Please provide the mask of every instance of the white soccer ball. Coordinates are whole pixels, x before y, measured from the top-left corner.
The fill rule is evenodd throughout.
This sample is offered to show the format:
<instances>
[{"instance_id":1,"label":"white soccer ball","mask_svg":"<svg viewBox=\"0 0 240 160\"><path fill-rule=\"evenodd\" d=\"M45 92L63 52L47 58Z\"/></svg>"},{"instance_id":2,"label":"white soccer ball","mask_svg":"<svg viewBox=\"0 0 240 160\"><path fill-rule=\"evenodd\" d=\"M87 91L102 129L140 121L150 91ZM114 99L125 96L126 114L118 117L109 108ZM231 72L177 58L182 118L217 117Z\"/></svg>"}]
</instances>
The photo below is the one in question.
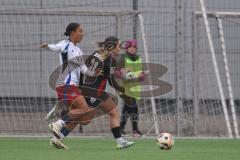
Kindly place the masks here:
<instances>
[{"instance_id":1,"label":"white soccer ball","mask_svg":"<svg viewBox=\"0 0 240 160\"><path fill-rule=\"evenodd\" d=\"M172 135L169 133L162 133L157 137L156 142L158 146L159 146L161 150L169 150L173 147L174 143L174 139Z\"/></svg>"},{"instance_id":2,"label":"white soccer ball","mask_svg":"<svg viewBox=\"0 0 240 160\"><path fill-rule=\"evenodd\" d=\"M127 80L131 80L137 78L138 76L133 72L130 72L126 73L125 77Z\"/></svg>"}]
</instances>

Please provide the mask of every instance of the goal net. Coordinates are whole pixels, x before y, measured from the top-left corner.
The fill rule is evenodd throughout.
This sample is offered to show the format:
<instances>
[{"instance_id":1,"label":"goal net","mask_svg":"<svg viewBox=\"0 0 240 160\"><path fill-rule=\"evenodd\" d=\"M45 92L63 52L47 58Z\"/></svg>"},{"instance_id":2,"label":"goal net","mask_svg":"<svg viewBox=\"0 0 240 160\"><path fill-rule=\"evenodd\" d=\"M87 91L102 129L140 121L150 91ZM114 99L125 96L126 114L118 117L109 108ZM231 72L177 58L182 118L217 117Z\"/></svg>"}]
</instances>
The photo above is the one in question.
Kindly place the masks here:
<instances>
[{"instance_id":1,"label":"goal net","mask_svg":"<svg viewBox=\"0 0 240 160\"><path fill-rule=\"evenodd\" d=\"M204 19L202 12L195 12L193 22L193 38L194 36L193 47L194 82L195 104L195 129L199 135L203 135L206 133L217 136L238 136L239 120L240 122L239 113L239 98L236 96L239 95L239 65L238 61L240 57L238 53L239 51L239 44L240 28L239 30L240 18L239 13L222 12L206 13L207 19ZM207 36L211 37L212 45L210 44ZM206 28L210 28L208 33ZM205 25L207 20L209 24Z\"/></svg>"},{"instance_id":2,"label":"goal net","mask_svg":"<svg viewBox=\"0 0 240 160\"><path fill-rule=\"evenodd\" d=\"M1 72L0 85L0 97L1 101L0 108L0 134L27 135L45 135L48 131L47 123L44 119L47 113L54 105L57 101L55 91L50 88L49 83L49 77L54 70L59 66L59 55L53 54L45 50L39 49L40 43L56 43L65 38L63 35L65 28L70 22L80 22L83 26L86 35L80 45L85 54L91 54L96 48L96 42L104 40L107 36L116 35L122 40L132 39L134 34L138 40L139 45L138 52L141 56L144 62L146 58L143 46L143 36L140 27L136 27L136 23L137 13L125 11L120 12L116 11L80 11L35 9L0 10L1 19L0 42L1 61L0 66ZM110 134L108 116L102 116L93 120L89 125L76 128L73 134L88 135L106 135ZM152 111L152 102L144 102L140 104L140 126L143 133L154 132L154 123ZM115 91L108 87L109 92L115 93ZM119 103L118 111L121 111L121 103Z\"/></svg>"},{"instance_id":3,"label":"goal net","mask_svg":"<svg viewBox=\"0 0 240 160\"><path fill-rule=\"evenodd\" d=\"M44 42L55 43L65 38L63 33L67 24L71 22L81 22L84 28L85 37L79 45L86 55L91 54L96 47L96 42L101 41L108 36L117 35L121 40L132 39L135 35L138 40L138 53L143 58L143 62L153 62L165 66L168 70L159 79L168 82L173 85L173 90L167 94L152 98L147 98L139 102L139 110L140 116L139 127L144 134L155 135L157 130L161 132L169 132L181 136L226 136L235 135L240 123L240 102L238 97L240 93L239 68L239 40L240 35L239 26L239 13L218 13L220 17L216 19L217 13L206 13L215 52L216 60L212 58L204 21L201 12L192 12L194 8L189 9L185 6L180 7L172 0L172 7L153 10L147 7L142 17L131 11L99 11L93 10L83 11L76 8L62 9L14 9L0 9L0 68L1 72L0 81L0 134L15 135L45 135L49 133L47 123L44 119L45 115L57 101L55 91L49 87L49 77L59 64L59 59L58 55L39 49L39 45ZM89 125L75 128L73 135L110 135L108 116L104 115L92 121ZM127 123L126 131L131 133L131 123ZM182 51L178 50L179 41L183 41ZM118 108L121 112L122 102L119 98ZM157 67L152 74L161 72ZM109 91L115 95L115 91L109 87ZM226 49L225 57L223 53L224 44ZM186 14L183 10L179 12L182 8L186 8ZM216 75L216 67L220 73ZM176 21L182 16L182 21ZM215 67L213 62L218 63Z\"/></svg>"}]
</instances>

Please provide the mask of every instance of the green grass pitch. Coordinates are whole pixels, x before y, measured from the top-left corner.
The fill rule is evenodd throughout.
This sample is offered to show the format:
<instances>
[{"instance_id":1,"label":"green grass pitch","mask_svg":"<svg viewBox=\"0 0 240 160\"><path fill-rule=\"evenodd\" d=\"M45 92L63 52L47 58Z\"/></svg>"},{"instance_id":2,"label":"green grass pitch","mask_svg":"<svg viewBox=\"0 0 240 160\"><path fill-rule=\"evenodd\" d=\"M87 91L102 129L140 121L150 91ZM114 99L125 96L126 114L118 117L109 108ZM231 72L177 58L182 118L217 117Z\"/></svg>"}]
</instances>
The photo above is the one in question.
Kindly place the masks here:
<instances>
[{"instance_id":1,"label":"green grass pitch","mask_svg":"<svg viewBox=\"0 0 240 160\"><path fill-rule=\"evenodd\" d=\"M50 146L48 138L0 138L0 160L240 160L240 140L230 140L216 139L212 140L192 139L179 139L175 140L175 144L173 149L169 151L163 151L159 149L155 143L155 139L143 139L135 140L135 144L133 147L121 150L116 150L114 140L110 139L90 139L72 138L66 139L65 143L69 146L70 150L58 150Z\"/></svg>"}]
</instances>

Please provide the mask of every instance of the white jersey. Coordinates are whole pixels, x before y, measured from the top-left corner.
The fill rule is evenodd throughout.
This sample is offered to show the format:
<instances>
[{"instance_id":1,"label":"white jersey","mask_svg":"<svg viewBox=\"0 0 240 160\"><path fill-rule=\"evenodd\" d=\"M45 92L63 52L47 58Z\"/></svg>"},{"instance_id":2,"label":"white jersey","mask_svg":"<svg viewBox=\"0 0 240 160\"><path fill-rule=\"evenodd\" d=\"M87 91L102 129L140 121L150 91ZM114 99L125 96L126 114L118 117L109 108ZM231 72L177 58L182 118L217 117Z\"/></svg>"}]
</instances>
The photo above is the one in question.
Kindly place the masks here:
<instances>
[{"instance_id":1,"label":"white jersey","mask_svg":"<svg viewBox=\"0 0 240 160\"><path fill-rule=\"evenodd\" d=\"M48 45L48 47L51 51L59 53L59 57L61 68L59 76L57 80L56 87L64 85L74 85L78 86L79 85L80 73L81 71L84 75L88 70L83 60L83 54L80 48L75 45L69 40L64 40L55 45L53 44Z\"/></svg>"}]
</instances>

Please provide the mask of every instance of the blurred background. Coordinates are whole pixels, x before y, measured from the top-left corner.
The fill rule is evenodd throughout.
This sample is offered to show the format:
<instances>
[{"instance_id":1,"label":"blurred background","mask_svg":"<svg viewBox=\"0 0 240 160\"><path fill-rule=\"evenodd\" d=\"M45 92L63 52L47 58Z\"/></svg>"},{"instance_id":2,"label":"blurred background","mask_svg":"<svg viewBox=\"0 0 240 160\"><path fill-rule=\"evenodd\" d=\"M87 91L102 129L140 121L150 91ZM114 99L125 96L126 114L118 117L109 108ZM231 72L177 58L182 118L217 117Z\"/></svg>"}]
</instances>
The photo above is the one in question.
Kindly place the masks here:
<instances>
[{"instance_id":1,"label":"blurred background","mask_svg":"<svg viewBox=\"0 0 240 160\"><path fill-rule=\"evenodd\" d=\"M199 0L83 0L0 0L0 69L1 73L0 80L0 135L30 135L43 136L49 133L47 123L44 119L45 115L57 101L55 91L50 88L48 81L51 74L59 64L59 56L39 48L40 43L56 43L65 38L63 34L68 23L73 22L81 22L86 34L83 40L79 45L85 54L91 54L96 47L96 42L104 40L107 36L116 35L122 40L136 38L138 42L138 53L145 61L161 64L169 69L160 79L173 85L173 90L167 94L154 98L154 105L150 99L144 99L139 102L140 120L139 124L143 133L149 135L156 135L156 129L154 124L158 124L158 132L170 132L177 136L214 137L228 137L230 129L235 136L233 115L237 115L235 123L240 128L240 53L239 39L240 35L240 17L238 12L240 7L240 0L205 0L207 12L214 12L213 16L208 17L209 25L215 51L217 65L222 86L220 88L218 85L203 19L197 12L201 11ZM73 135L95 135L108 136L110 133L107 115L94 120L91 124L76 129ZM226 72L226 66L222 52L222 46L219 25L217 21L215 12L221 12L224 37L227 55L229 72L231 77L231 86L227 83ZM228 87L232 87L235 114L232 114ZM157 122L154 123L152 105L156 106ZM221 96L219 90L222 87L224 95L224 100ZM139 12L144 17L142 22L139 18ZM231 16L225 16L225 12L231 12ZM143 47L145 39L148 51ZM122 106L121 100L118 105L120 111ZM228 111L224 113L224 102ZM230 128L226 126L230 123Z\"/></svg>"}]
</instances>

